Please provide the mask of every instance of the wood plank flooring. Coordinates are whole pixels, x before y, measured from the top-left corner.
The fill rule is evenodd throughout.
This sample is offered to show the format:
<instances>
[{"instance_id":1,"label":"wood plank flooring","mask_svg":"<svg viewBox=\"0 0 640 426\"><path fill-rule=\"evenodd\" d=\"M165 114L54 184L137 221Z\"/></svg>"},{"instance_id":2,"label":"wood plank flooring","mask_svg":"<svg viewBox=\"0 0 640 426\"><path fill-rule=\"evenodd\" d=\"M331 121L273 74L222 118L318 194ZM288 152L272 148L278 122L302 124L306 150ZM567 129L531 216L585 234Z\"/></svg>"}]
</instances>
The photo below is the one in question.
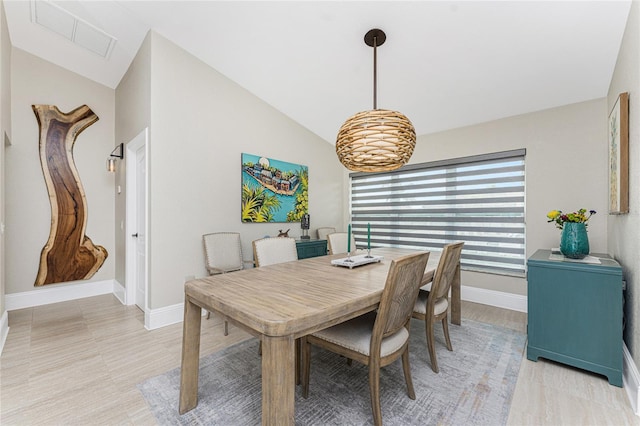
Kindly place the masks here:
<instances>
[{"instance_id":1,"label":"wood plank flooring","mask_svg":"<svg viewBox=\"0 0 640 426\"><path fill-rule=\"evenodd\" d=\"M9 312L10 331L0 360L0 425L156 425L155 420L135 384L180 365L182 323L151 331L143 328L143 313L133 306L123 306L114 296L106 295ZM624 390L610 385L604 377L543 360L532 362L523 358L508 423L512 425L640 425L640 418L633 414ZM495 324L526 332L526 314L463 301L463 318ZM201 357L248 338L248 334L230 325L229 336L224 336L221 319L213 315L209 321L203 319Z\"/></svg>"}]
</instances>

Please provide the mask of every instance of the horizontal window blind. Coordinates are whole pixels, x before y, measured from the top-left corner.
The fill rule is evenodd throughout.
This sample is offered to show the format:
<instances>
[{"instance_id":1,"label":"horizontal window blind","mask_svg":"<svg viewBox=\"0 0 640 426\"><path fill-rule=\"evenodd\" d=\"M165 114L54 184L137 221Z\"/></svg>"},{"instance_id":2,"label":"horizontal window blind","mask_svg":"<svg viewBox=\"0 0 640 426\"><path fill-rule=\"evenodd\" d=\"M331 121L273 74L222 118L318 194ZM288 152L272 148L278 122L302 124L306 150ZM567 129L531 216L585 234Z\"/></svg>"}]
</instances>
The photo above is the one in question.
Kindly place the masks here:
<instances>
[{"instance_id":1,"label":"horizontal window blind","mask_svg":"<svg viewBox=\"0 0 640 426\"><path fill-rule=\"evenodd\" d=\"M351 173L351 223L357 246L362 248L367 246L367 223L371 229L371 247L394 247L440 251L444 245L458 241L465 241L461 262L462 269L522 276L525 272L525 149L407 166L392 172L376 173Z\"/></svg>"}]
</instances>

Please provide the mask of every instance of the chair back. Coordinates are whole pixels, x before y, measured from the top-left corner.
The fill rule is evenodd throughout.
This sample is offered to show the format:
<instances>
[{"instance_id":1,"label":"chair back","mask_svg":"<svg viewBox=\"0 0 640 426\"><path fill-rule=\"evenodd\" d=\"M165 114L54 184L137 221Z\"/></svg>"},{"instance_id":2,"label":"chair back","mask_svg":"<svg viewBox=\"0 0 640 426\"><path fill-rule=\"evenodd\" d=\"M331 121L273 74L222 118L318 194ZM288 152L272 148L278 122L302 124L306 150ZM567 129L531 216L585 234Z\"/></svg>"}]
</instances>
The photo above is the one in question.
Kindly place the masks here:
<instances>
[{"instance_id":1,"label":"chair back","mask_svg":"<svg viewBox=\"0 0 640 426\"><path fill-rule=\"evenodd\" d=\"M449 290L454 279L456 271L460 262L461 252L463 248L464 241L445 245L434 275L433 282L430 292L435 298L437 300L448 296Z\"/></svg>"},{"instance_id":2,"label":"chair back","mask_svg":"<svg viewBox=\"0 0 640 426\"><path fill-rule=\"evenodd\" d=\"M425 251L401 257L392 261L382 295L375 324L373 330L373 335L380 339L397 332L400 328L405 327L411 317L421 284L421 279L424 273L430 253ZM377 338L373 337L372 346Z\"/></svg>"},{"instance_id":3,"label":"chair back","mask_svg":"<svg viewBox=\"0 0 640 426\"><path fill-rule=\"evenodd\" d=\"M206 268L210 275L235 271L239 270L243 268L243 261L240 234L235 232L218 232L203 235L203 243L204 247Z\"/></svg>"},{"instance_id":4,"label":"chair back","mask_svg":"<svg viewBox=\"0 0 640 426\"><path fill-rule=\"evenodd\" d=\"M256 267L265 266L280 263L298 260L297 250L294 238L282 237L275 237L271 238L263 238L252 242L254 255L254 259Z\"/></svg>"},{"instance_id":5,"label":"chair back","mask_svg":"<svg viewBox=\"0 0 640 426\"><path fill-rule=\"evenodd\" d=\"M327 239L327 235L331 233L335 233L336 229L333 227L322 227L317 229L317 238L320 239Z\"/></svg>"},{"instance_id":6,"label":"chair back","mask_svg":"<svg viewBox=\"0 0 640 426\"><path fill-rule=\"evenodd\" d=\"M328 247L329 254L347 253L348 243L347 245L348 238L348 234L343 232L335 232L327 235ZM356 250L356 243L353 234L351 234L351 250L352 252Z\"/></svg>"}]
</instances>

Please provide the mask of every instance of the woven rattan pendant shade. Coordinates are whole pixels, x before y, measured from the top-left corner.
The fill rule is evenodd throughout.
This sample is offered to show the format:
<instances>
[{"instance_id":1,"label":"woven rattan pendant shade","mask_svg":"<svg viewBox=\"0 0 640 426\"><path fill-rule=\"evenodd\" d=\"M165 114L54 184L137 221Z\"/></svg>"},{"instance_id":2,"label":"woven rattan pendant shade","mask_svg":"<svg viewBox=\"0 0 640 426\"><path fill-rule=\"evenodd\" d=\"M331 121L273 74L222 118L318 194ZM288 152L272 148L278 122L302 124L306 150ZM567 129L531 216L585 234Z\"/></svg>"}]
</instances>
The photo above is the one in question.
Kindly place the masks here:
<instances>
[{"instance_id":1,"label":"woven rattan pendant shade","mask_svg":"<svg viewBox=\"0 0 640 426\"><path fill-rule=\"evenodd\" d=\"M376 90L377 92L376 48L386 40L386 35L380 29L372 29L365 36L365 43L374 48L374 109L357 113L348 119L340 128L336 142L336 152L339 159L344 166L350 170L367 172L388 171L397 169L408 162L415 148L416 138L415 130L411 122L406 116L399 112L381 109L377 109Z\"/></svg>"},{"instance_id":2,"label":"woven rattan pendant shade","mask_svg":"<svg viewBox=\"0 0 640 426\"><path fill-rule=\"evenodd\" d=\"M342 164L350 170L369 172L395 170L408 162L415 147L416 136L414 128L409 119L401 113L394 111L378 109L358 113L348 119L341 127L338 134L336 145L336 152Z\"/></svg>"}]
</instances>

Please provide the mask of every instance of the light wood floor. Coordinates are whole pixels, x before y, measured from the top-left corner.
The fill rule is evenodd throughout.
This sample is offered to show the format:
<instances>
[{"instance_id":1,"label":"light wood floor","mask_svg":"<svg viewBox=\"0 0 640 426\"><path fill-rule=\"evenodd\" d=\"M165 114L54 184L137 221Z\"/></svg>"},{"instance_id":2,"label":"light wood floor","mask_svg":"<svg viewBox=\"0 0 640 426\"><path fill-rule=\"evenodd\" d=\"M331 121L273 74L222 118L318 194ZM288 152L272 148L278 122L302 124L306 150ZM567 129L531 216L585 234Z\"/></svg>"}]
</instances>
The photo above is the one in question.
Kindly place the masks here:
<instances>
[{"instance_id":1,"label":"light wood floor","mask_svg":"<svg viewBox=\"0 0 640 426\"><path fill-rule=\"evenodd\" d=\"M180 365L182 325L178 324L151 331L144 330L143 315L137 308L124 306L111 295L107 295L9 312L10 331L0 360L0 425L109 425L116 424L155 425L155 420L135 384ZM640 419L633 414L623 389L608 385L606 378L547 361L531 362L523 358L508 424L513 425L640 425ZM525 332L526 314L463 301L463 318L496 324ZM230 336L223 336L221 321L214 316L208 321L203 320L201 357L249 337L246 333L230 325Z\"/></svg>"}]
</instances>

